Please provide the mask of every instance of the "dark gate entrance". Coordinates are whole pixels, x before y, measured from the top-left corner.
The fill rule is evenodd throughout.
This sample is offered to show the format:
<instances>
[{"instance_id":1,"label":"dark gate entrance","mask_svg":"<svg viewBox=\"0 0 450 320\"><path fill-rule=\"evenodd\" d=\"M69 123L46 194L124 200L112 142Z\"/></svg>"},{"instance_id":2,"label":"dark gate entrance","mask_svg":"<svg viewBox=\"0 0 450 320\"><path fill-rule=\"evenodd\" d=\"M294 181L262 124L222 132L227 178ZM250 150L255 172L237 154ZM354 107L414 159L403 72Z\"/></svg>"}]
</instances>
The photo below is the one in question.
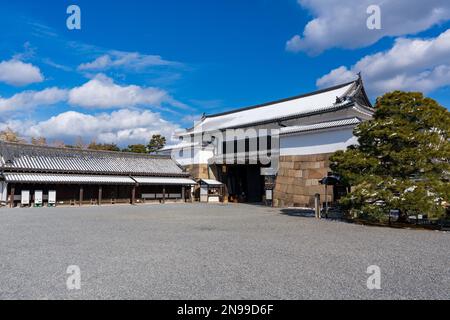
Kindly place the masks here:
<instances>
[{"instance_id":1,"label":"dark gate entrance","mask_svg":"<svg viewBox=\"0 0 450 320\"><path fill-rule=\"evenodd\" d=\"M229 201L234 202L258 203L263 201L264 187L264 178L261 174L261 165L227 165L221 169L221 181L226 184L229 196Z\"/></svg>"}]
</instances>

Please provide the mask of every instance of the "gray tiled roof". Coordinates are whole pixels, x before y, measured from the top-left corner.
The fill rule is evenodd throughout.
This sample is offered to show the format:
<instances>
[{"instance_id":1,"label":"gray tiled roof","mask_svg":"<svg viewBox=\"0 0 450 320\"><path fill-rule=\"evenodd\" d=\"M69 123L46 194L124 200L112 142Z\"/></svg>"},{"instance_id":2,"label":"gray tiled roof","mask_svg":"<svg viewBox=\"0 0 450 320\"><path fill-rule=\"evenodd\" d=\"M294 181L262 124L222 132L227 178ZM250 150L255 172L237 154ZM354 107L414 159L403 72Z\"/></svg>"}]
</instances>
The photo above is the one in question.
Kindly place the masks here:
<instances>
[{"instance_id":1,"label":"gray tiled roof","mask_svg":"<svg viewBox=\"0 0 450 320\"><path fill-rule=\"evenodd\" d=\"M187 176L177 164L168 156L163 156L114 152L59 148L46 147L11 143L0 142L0 166L6 171L46 172L61 173L79 173L102 174L125 174L129 175L136 174L146 176Z\"/></svg>"},{"instance_id":2,"label":"gray tiled roof","mask_svg":"<svg viewBox=\"0 0 450 320\"><path fill-rule=\"evenodd\" d=\"M360 119L356 117L350 118L333 121L325 122L314 124L309 125L293 126L287 127L280 129L280 135L312 131L346 126L357 125L361 123Z\"/></svg>"}]
</instances>

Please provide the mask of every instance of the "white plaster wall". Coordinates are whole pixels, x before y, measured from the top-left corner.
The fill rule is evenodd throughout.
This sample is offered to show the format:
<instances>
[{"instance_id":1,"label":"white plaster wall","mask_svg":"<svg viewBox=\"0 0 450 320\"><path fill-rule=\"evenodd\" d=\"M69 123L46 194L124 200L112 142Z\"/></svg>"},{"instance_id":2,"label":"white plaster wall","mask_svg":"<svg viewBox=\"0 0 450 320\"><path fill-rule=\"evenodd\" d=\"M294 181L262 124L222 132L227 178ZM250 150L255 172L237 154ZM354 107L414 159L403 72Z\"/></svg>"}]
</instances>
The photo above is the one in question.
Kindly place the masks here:
<instances>
[{"instance_id":1,"label":"white plaster wall","mask_svg":"<svg viewBox=\"0 0 450 320\"><path fill-rule=\"evenodd\" d=\"M342 129L330 131L319 132L303 133L296 135L282 136L280 140L280 156L295 155L307 155L327 153L332 153L339 150L344 150L349 146L357 143L357 138L353 136L353 128L349 128L345 129Z\"/></svg>"},{"instance_id":2,"label":"white plaster wall","mask_svg":"<svg viewBox=\"0 0 450 320\"><path fill-rule=\"evenodd\" d=\"M179 165L184 166L195 164L208 164L208 160L212 158L214 155L212 150L202 150L199 148L195 148L193 151L189 152L189 150L185 150L181 153L180 154L180 150L174 150L172 153L172 159L176 161Z\"/></svg>"},{"instance_id":3,"label":"white plaster wall","mask_svg":"<svg viewBox=\"0 0 450 320\"><path fill-rule=\"evenodd\" d=\"M357 143L357 139L353 135L353 128L346 128L316 132L302 133L284 136L280 137L280 156L293 155L307 155L328 153L332 153L339 150L344 150L349 146ZM179 165L186 166L194 164L208 164L208 160L214 156L214 153L212 149L202 149L197 147L191 152L185 151L181 155L178 149L172 152L172 157Z\"/></svg>"}]
</instances>

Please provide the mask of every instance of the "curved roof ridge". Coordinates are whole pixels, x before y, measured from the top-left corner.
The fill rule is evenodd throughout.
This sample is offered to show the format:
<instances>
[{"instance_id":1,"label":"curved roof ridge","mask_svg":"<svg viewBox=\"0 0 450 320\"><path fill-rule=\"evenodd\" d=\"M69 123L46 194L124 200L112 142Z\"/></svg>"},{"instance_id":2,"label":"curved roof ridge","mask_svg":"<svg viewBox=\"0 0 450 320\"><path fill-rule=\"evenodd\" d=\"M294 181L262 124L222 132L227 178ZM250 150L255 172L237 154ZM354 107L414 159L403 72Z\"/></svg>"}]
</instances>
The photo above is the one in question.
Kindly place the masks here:
<instances>
[{"instance_id":1,"label":"curved roof ridge","mask_svg":"<svg viewBox=\"0 0 450 320\"><path fill-rule=\"evenodd\" d=\"M202 120L221 116L235 113L239 112L253 109L272 105L293 100L307 97L335 90L349 85L353 83L357 83L358 79L349 82L322 89L307 93L289 97L288 98L280 99L264 103L246 107L231 110L223 112L210 115L204 115Z\"/></svg>"}]
</instances>

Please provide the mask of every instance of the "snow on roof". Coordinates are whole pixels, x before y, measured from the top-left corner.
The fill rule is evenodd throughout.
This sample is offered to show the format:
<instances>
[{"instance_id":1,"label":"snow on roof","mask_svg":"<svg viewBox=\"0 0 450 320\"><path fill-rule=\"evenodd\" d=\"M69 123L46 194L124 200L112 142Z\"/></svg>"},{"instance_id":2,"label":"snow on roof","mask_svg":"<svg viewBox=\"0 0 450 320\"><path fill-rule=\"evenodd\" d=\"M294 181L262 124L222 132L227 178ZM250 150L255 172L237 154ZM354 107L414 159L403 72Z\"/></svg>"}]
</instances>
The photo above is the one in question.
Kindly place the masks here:
<instances>
[{"instance_id":1,"label":"snow on roof","mask_svg":"<svg viewBox=\"0 0 450 320\"><path fill-rule=\"evenodd\" d=\"M221 182L216 180L208 179L201 179L200 182L204 182L202 183L212 186L221 186L224 184Z\"/></svg>"},{"instance_id":2,"label":"snow on roof","mask_svg":"<svg viewBox=\"0 0 450 320\"><path fill-rule=\"evenodd\" d=\"M156 177L138 177L132 176L133 180L134 180L141 185L195 185L197 184L194 180L186 178L178 178Z\"/></svg>"},{"instance_id":3,"label":"snow on roof","mask_svg":"<svg viewBox=\"0 0 450 320\"><path fill-rule=\"evenodd\" d=\"M325 112L340 105L336 103L337 97L344 98L352 91L356 88L358 80L352 82L319 91L304 95L256 106L204 117L189 133L202 132L244 126L262 122L280 119L293 116L317 112ZM344 100L343 104L347 103Z\"/></svg>"},{"instance_id":4,"label":"snow on roof","mask_svg":"<svg viewBox=\"0 0 450 320\"><path fill-rule=\"evenodd\" d=\"M352 118L351 118L333 121L319 123L310 125L294 126L287 127L283 128L280 129L280 135L311 131L339 127L352 125L356 125L362 122L361 121L360 119L356 117Z\"/></svg>"}]
</instances>

